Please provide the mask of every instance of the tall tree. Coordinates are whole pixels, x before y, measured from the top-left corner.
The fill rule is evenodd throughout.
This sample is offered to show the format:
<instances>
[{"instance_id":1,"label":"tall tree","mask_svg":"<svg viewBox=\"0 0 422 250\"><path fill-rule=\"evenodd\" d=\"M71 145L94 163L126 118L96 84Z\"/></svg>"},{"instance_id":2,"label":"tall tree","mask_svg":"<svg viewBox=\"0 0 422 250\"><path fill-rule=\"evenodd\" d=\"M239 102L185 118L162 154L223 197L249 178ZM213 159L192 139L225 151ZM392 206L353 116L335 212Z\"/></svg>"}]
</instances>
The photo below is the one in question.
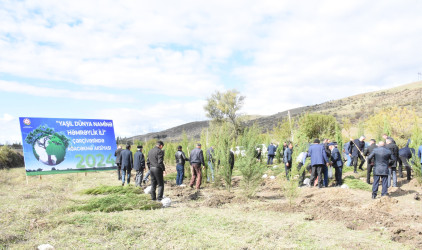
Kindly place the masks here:
<instances>
[{"instance_id":1,"label":"tall tree","mask_svg":"<svg viewBox=\"0 0 422 250\"><path fill-rule=\"evenodd\" d=\"M208 118L212 119L212 122L221 123L226 121L230 122L233 126L236 134L239 134L241 130L241 115L239 112L243 106L245 97L240 95L240 94L237 90L233 89L225 92L221 92L217 91L211 95L212 96L207 99L207 103L204 107L206 114Z\"/></svg>"}]
</instances>

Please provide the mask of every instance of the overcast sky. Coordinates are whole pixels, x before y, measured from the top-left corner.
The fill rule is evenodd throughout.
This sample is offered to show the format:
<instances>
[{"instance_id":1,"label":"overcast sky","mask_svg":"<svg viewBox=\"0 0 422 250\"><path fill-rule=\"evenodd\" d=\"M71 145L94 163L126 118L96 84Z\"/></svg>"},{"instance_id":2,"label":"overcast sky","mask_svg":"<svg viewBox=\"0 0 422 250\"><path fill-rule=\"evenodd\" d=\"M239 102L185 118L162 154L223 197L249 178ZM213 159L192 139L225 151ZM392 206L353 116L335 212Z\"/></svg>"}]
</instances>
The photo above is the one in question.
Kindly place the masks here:
<instances>
[{"instance_id":1,"label":"overcast sky","mask_svg":"<svg viewBox=\"0 0 422 250\"><path fill-rule=\"evenodd\" d=\"M97 118L114 120L116 136L130 136L164 129L188 122L206 119L203 108L206 98L216 90L238 89L246 98L243 113L269 115L295 107L315 104L364 92L401 85L418 80L418 72L422 72L422 1L390 1L386 0L372 1L275 1L104 1L49 1L37 0L33 1L0 1L0 143L21 141L17 117Z\"/></svg>"}]
</instances>

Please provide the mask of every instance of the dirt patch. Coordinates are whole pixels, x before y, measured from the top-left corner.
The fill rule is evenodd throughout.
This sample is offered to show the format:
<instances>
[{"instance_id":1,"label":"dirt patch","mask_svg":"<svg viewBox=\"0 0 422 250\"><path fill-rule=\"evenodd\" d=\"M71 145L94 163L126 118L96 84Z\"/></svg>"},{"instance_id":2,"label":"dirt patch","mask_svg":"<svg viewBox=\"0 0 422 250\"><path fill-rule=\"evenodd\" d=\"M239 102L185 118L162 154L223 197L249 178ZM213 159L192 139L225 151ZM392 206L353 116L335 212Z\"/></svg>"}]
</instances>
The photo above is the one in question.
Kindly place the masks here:
<instances>
[{"instance_id":1,"label":"dirt patch","mask_svg":"<svg viewBox=\"0 0 422 250\"><path fill-rule=\"evenodd\" d=\"M231 203L233 199L236 197L232 194L223 194L219 193L221 194L214 194L207 198L202 204L203 206L210 207L220 207L225 204Z\"/></svg>"},{"instance_id":2,"label":"dirt patch","mask_svg":"<svg viewBox=\"0 0 422 250\"><path fill-rule=\"evenodd\" d=\"M175 186L174 190L173 188L172 191L172 196L175 196L175 200L180 201L188 201L195 200L199 199L200 195L201 194L194 189L193 189L185 187L181 187Z\"/></svg>"}]
</instances>

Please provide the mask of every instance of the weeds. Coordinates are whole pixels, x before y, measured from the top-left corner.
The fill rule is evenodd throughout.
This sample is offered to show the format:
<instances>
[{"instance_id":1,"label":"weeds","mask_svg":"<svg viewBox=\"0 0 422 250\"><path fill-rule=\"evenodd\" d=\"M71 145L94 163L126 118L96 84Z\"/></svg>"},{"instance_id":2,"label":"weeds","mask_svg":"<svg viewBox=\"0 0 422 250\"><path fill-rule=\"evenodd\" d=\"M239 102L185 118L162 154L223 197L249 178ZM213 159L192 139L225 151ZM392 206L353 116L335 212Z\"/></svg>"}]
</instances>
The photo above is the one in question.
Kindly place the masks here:
<instances>
[{"instance_id":1,"label":"weeds","mask_svg":"<svg viewBox=\"0 0 422 250\"><path fill-rule=\"evenodd\" d=\"M98 212L96 211L105 212L111 212L129 210L136 210L138 209L143 210L147 210L161 208L163 204L150 200L150 196L146 195L138 195L129 193L125 195L111 194L107 196L98 198L98 197L93 198L87 201L86 200L86 204L80 205L76 205L69 208L70 211L81 211Z\"/></svg>"},{"instance_id":2,"label":"weeds","mask_svg":"<svg viewBox=\"0 0 422 250\"><path fill-rule=\"evenodd\" d=\"M365 182L352 176L348 176L343 179L343 183L350 187L348 188L354 189L358 189L366 191L372 191L372 188L370 184L368 184Z\"/></svg>"},{"instance_id":3,"label":"weeds","mask_svg":"<svg viewBox=\"0 0 422 250\"><path fill-rule=\"evenodd\" d=\"M123 187L119 186L107 186L101 185L101 186L93 188L86 189L81 191L80 193L83 194L93 195L108 194L142 194L143 190L139 188L137 188L133 186L127 186Z\"/></svg>"},{"instance_id":4,"label":"weeds","mask_svg":"<svg viewBox=\"0 0 422 250\"><path fill-rule=\"evenodd\" d=\"M300 193L300 191L298 187L298 181L296 178L296 176L290 176L290 180L287 180L287 179L284 174L280 174L277 178L281 179L281 185L282 191L284 195L287 199L289 203L290 208L291 207Z\"/></svg>"}]
</instances>

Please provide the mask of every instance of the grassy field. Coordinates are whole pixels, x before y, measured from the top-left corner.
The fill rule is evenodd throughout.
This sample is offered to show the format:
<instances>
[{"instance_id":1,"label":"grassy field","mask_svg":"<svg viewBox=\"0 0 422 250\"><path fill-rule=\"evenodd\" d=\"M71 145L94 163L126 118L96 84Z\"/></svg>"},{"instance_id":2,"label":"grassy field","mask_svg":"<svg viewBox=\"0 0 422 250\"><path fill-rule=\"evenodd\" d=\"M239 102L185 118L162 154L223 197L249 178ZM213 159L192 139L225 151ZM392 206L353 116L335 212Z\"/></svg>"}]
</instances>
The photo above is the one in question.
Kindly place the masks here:
<instances>
[{"instance_id":1,"label":"grassy field","mask_svg":"<svg viewBox=\"0 0 422 250\"><path fill-rule=\"evenodd\" d=\"M205 186L197 198L189 188L174 187L174 180L169 179L164 193L174 201L170 208L153 207L143 210L142 203L131 202L142 200L146 197L132 187L121 187L114 171L83 174L72 174L37 177L28 177L28 185L23 168L0 171L0 249L32 249L41 244L51 244L57 249L206 249L279 249L284 248L307 249L371 249L375 248L390 249L413 249L415 245L392 241L388 231L380 225L376 230L369 228L358 230L351 228L345 221L327 216L319 219L303 210L304 206L293 207L289 207L286 200L277 188L275 183L267 183L262 188L256 199L245 199L235 184L232 192ZM94 209L73 209L79 204L89 204L93 199L113 197L115 203L125 199L130 210L102 212ZM320 190L300 188L301 196L296 204L309 200L311 196L324 195ZM350 191L366 196L367 190ZM331 188L337 193L343 190ZM113 186L107 189L104 185Z\"/></svg>"}]
</instances>

